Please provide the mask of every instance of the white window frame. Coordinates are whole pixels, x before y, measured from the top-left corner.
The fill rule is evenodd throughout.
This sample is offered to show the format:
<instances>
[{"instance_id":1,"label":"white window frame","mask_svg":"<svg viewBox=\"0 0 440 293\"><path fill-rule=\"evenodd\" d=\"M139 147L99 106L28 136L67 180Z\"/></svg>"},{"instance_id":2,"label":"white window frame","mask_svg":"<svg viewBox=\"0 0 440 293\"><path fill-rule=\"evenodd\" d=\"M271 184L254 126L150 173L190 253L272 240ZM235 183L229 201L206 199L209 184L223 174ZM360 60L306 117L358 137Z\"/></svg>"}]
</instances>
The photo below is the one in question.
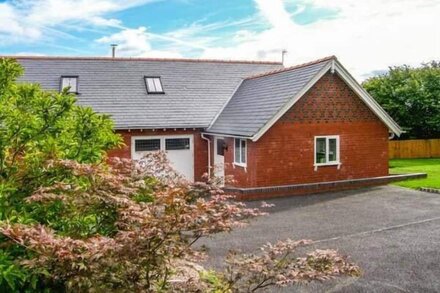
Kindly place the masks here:
<instances>
[{"instance_id":1,"label":"white window frame","mask_svg":"<svg viewBox=\"0 0 440 293\"><path fill-rule=\"evenodd\" d=\"M164 139L158 138L143 138L135 137L135 139L133 139L133 151L136 152L151 152L160 151L162 150L163 140ZM136 148L136 142L140 140L159 140L159 149L157 150L147 150L137 151Z\"/></svg>"},{"instance_id":2,"label":"white window frame","mask_svg":"<svg viewBox=\"0 0 440 293\"><path fill-rule=\"evenodd\" d=\"M247 150L248 148L246 139L234 138L234 165L243 167L247 167ZM239 140L240 142L239 146L240 150L240 161L237 161L236 154L236 140ZM242 144L243 140L245 144L245 150L244 163L241 159L242 149Z\"/></svg>"},{"instance_id":3,"label":"white window frame","mask_svg":"<svg viewBox=\"0 0 440 293\"><path fill-rule=\"evenodd\" d=\"M144 76L144 80L146 88L148 94L165 94L161 78L160 76ZM150 80L153 84L154 89L149 87L148 81ZM161 91L158 90L157 87L159 84Z\"/></svg>"},{"instance_id":4,"label":"white window frame","mask_svg":"<svg viewBox=\"0 0 440 293\"><path fill-rule=\"evenodd\" d=\"M183 138L189 138L190 142L190 148L185 150L190 150L192 153L194 149L194 139L193 135L153 135L151 136L132 136L131 139L131 155L132 159L136 151L135 148L135 141L137 140L150 139L160 139L161 141L160 150L154 151L139 151L142 152L156 152L161 151L166 152L166 139ZM180 151L178 150L171 150L174 151Z\"/></svg>"},{"instance_id":5,"label":"white window frame","mask_svg":"<svg viewBox=\"0 0 440 293\"><path fill-rule=\"evenodd\" d=\"M341 164L340 159L340 136L338 135L326 135L324 136L315 136L314 139L314 162L315 172L317 169L317 167L324 166L333 166L337 165L339 170ZM317 140L323 138L327 139L326 140L326 163L317 163L317 153L316 155L317 147ZM329 140L331 139L336 139L336 161L333 161L329 162Z\"/></svg>"}]
</instances>

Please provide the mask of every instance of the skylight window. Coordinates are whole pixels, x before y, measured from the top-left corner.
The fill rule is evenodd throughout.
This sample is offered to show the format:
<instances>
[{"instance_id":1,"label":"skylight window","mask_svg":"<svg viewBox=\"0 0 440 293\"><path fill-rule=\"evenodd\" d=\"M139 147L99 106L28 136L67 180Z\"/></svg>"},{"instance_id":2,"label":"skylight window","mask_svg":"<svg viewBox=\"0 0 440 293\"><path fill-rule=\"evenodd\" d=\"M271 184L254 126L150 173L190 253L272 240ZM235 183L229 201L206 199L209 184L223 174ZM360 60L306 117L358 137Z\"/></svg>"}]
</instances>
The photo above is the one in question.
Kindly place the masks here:
<instances>
[{"instance_id":1,"label":"skylight window","mask_svg":"<svg viewBox=\"0 0 440 293\"><path fill-rule=\"evenodd\" d=\"M68 92L71 93L78 93L78 76L61 76L61 82L60 91L65 90L63 89L68 88Z\"/></svg>"},{"instance_id":2,"label":"skylight window","mask_svg":"<svg viewBox=\"0 0 440 293\"><path fill-rule=\"evenodd\" d=\"M164 93L163 88L160 77L147 77L146 75L145 80L145 82L147 90L147 93L152 94L162 94Z\"/></svg>"}]
</instances>

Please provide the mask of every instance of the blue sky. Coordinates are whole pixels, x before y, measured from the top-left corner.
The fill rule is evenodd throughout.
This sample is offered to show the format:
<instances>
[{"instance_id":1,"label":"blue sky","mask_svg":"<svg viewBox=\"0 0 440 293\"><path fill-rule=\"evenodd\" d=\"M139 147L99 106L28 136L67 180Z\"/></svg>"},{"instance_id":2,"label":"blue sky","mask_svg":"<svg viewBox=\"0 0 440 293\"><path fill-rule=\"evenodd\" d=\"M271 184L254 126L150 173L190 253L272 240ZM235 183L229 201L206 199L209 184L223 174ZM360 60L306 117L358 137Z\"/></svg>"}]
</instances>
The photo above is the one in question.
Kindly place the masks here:
<instances>
[{"instance_id":1,"label":"blue sky","mask_svg":"<svg viewBox=\"0 0 440 293\"><path fill-rule=\"evenodd\" d=\"M128 57L174 57L236 59L281 60L281 50L288 49L287 65L299 63L334 54L360 79L393 65L404 64L416 65L422 62L440 58L440 36L437 17L440 13L440 0L367 0L361 1L343 0L173 0L17 0L13 1L0 1L0 55L32 55L109 56L109 44L118 43L117 55Z\"/></svg>"}]
</instances>

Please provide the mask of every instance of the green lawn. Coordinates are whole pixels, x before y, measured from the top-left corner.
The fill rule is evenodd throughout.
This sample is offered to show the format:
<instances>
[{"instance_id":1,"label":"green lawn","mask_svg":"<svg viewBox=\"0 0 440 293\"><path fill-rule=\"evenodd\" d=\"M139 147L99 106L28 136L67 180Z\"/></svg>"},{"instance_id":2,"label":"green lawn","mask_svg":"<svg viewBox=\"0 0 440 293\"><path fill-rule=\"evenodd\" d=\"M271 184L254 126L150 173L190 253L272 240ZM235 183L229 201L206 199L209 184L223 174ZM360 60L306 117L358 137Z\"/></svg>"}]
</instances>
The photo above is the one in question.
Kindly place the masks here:
<instances>
[{"instance_id":1,"label":"green lawn","mask_svg":"<svg viewBox=\"0 0 440 293\"><path fill-rule=\"evenodd\" d=\"M427 187L440 189L440 158L436 158L434 159L394 159L389 161L390 169L390 174L412 173L416 173L420 172L428 174L428 178L424 179L409 180L395 183L394 184L399 186L411 188Z\"/></svg>"}]
</instances>

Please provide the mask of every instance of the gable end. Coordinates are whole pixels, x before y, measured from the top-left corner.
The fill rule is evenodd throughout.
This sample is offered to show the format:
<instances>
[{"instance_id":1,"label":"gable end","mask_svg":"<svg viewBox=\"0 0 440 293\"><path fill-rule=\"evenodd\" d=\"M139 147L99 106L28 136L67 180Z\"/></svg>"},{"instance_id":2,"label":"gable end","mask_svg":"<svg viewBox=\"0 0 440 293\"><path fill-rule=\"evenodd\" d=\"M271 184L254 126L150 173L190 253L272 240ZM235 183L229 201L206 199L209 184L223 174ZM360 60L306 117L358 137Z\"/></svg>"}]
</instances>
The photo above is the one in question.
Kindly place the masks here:
<instances>
[{"instance_id":1,"label":"gable end","mask_svg":"<svg viewBox=\"0 0 440 293\"><path fill-rule=\"evenodd\" d=\"M273 117L252 137L252 141L257 141L265 133L287 112L295 105L302 96L306 93L326 74L330 71L333 74L337 74L341 79L365 104L387 127L389 131L399 136L403 133L402 129L400 127L386 112L362 87L335 58L325 67L311 79L305 87L299 92L285 105L280 110L277 114Z\"/></svg>"},{"instance_id":2,"label":"gable end","mask_svg":"<svg viewBox=\"0 0 440 293\"><path fill-rule=\"evenodd\" d=\"M381 121L366 105L348 85L342 80L338 74L332 74L328 71L304 96L299 99L297 103L280 118L278 122L287 123L326 123L335 122L340 123L363 122L370 122Z\"/></svg>"}]
</instances>

